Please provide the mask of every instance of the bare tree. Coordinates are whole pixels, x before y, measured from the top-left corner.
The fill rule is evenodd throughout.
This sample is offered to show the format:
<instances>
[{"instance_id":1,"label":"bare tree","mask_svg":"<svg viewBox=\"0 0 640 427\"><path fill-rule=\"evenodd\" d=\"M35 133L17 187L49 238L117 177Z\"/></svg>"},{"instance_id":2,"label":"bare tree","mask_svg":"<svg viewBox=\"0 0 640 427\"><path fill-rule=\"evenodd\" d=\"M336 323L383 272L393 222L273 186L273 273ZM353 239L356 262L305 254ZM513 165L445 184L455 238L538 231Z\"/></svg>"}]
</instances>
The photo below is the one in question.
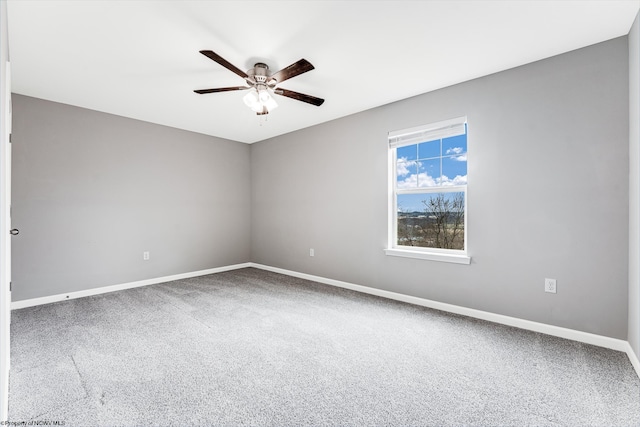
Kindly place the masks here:
<instances>
[{"instance_id":1,"label":"bare tree","mask_svg":"<svg viewBox=\"0 0 640 427\"><path fill-rule=\"evenodd\" d=\"M421 201L425 207L425 212L429 219L426 229L427 239L431 240L429 247L451 249L464 249L464 222L465 202L463 193L454 193L453 197L449 197L444 193L439 193L426 200Z\"/></svg>"}]
</instances>

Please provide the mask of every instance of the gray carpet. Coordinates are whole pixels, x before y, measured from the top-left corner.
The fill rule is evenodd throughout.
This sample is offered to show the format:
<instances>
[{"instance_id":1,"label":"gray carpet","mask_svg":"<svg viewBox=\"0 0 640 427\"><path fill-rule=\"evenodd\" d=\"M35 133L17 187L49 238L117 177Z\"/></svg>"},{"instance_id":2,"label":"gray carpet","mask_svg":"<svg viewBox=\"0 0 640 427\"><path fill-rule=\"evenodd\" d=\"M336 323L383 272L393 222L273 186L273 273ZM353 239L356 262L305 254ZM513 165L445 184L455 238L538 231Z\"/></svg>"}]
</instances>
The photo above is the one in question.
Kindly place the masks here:
<instances>
[{"instance_id":1,"label":"gray carpet","mask_svg":"<svg viewBox=\"0 0 640 427\"><path fill-rule=\"evenodd\" d=\"M245 269L13 311L9 408L10 421L64 421L66 426L458 426L640 426L640 381L623 353L371 296L255 269Z\"/></svg>"}]
</instances>

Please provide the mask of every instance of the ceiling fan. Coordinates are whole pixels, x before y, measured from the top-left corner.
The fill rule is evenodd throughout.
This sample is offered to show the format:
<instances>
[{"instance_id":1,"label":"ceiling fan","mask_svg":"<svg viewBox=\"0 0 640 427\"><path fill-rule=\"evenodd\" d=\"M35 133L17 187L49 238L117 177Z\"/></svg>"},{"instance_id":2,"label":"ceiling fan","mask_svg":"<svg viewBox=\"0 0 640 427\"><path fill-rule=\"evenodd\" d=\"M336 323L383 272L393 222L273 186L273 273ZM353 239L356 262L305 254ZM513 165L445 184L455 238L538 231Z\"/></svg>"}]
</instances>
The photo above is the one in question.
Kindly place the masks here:
<instances>
[{"instance_id":1,"label":"ceiling fan","mask_svg":"<svg viewBox=\"0 0 640 427\"><path fill-rule=\"evenodd\" d=\"M245 72L236 67L211 50L203 50L199 52L243 78L248 86L239 86L193 90L199 94L203 94L230 91L253 89L243 99L246 105L250 107L258 115L265 115L278 106L269 92L318 106L324 104L324 99L281 88L276 86L284 81L314 69L313 65L306 60L302 59L275 73L271 74L267 65L260 62L255 64L253 68Z\"/></svg>"}]
</instances>

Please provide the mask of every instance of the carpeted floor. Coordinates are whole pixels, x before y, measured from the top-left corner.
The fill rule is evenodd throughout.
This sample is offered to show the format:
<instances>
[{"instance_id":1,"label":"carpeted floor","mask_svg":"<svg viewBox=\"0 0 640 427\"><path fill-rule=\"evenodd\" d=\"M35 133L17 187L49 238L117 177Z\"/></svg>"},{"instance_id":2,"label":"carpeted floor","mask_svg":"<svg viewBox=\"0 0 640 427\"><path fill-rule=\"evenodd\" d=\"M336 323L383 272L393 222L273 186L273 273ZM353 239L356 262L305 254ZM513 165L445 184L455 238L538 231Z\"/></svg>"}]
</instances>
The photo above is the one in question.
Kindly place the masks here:
<instances>
[{"instance_id":1,"label":"carpeted floor","mask_svg":"<svg viewBox=\"0 0 640 427\"><path fill-rule=\"evenodd\" d=\"M265 426L640 426L640 381L624 353L379 298L256 269L245 269L13 311L12 315L9 421L64 421L66 426Z\"/></svg>"}]
</instances>

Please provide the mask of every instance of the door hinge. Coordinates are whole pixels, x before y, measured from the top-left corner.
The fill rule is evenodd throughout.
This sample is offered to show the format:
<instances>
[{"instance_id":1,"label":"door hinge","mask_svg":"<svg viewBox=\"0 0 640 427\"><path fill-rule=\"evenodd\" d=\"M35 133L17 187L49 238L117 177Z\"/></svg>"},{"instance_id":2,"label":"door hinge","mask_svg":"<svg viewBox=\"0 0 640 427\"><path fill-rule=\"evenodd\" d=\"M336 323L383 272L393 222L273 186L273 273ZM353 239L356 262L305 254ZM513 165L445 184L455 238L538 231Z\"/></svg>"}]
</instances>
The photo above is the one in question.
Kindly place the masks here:
<instances>
[{"instance_id":1,"label":"door hinge","mask_svg":"<svg viewBox=\"0 0 640 427\"><path fill-rule=\"evenodd\" d=\"M12 143L12 133L10 133L9 136L9 143Z\"/></svg>"},{"instance_id":2,"label":"door hinge","mask_svg":"<svg viewBox=\"0 0 640 427\"><path fill-rule=\"evenodd\" d=\"M13 291L12 290L12 283L10 280L9 292Z\"/></svg>"}]
</instances>

